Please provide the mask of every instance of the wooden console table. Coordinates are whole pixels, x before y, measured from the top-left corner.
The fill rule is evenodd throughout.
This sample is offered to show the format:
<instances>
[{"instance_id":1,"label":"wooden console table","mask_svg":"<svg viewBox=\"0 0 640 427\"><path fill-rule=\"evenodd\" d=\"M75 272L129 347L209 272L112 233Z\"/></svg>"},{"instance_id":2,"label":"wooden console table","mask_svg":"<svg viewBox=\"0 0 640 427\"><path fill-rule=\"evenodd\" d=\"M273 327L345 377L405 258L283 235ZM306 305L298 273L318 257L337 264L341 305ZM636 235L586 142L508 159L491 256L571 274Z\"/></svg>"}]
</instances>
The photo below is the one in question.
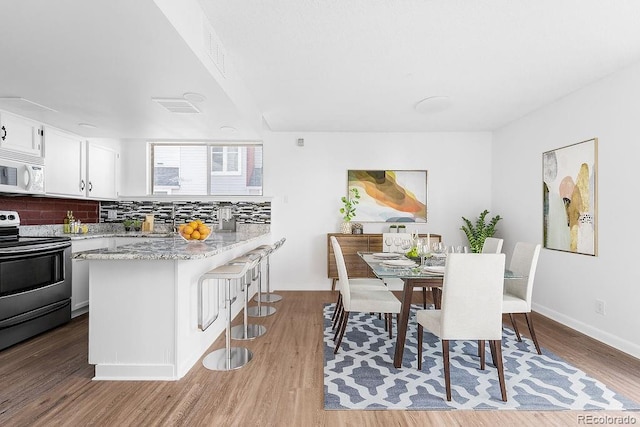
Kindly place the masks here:
<instances>
[{"instance_id":1,"label":"wooden console table","mask_svg":"<svg viewBox=\"0 0 640 427\"><path fill-rule=\"evenodd\" d=\"M368 265L364 262L358 254L359 251L376 252L383 252L383 234L355 234L327 233L327 254L328 278L332 280L332 290L334 290L338 275L335 258L330 240L330 236L335 236L340 244L346 264L348 276L351 278L375 277ZM440 242L442 236L435 234L430 234L431 242ZM427 234L420 234L420 237L427 237Z\"/></svg>"}]
</instances>

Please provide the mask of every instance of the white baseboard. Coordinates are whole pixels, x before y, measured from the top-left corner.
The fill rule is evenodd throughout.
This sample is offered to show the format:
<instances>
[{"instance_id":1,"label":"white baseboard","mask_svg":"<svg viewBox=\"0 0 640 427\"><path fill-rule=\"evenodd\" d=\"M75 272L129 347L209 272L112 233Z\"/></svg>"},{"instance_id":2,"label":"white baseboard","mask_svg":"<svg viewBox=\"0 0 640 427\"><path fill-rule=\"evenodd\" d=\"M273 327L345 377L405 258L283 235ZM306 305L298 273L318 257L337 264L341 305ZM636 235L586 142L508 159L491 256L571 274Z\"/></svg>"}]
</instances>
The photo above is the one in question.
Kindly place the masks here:
<instances>
[{"instance_id":1,"label":"white baseboard","mask_svg":"<svg viewBox=\"0 0 640 427\"><path fill-rule=\"evenodd\" d=\"M572 318L543 306L536 304L532 304L532 309L538 313L586 335L639 359L640 359L640 345L628 341L617 336L601 330L585 323Z\"/></svg>"}]
</instances>

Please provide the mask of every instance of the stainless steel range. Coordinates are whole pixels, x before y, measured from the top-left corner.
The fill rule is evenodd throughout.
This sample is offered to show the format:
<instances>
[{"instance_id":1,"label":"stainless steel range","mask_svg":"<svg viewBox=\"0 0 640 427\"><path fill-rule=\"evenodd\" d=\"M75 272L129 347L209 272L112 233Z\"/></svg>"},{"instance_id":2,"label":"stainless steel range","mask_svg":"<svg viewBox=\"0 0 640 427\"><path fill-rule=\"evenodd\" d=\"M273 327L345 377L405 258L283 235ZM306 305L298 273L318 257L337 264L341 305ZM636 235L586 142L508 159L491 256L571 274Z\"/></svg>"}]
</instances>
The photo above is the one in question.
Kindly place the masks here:
<instances>
[{"instance_id":1,"label":"stainless steel range","mask_svg":"<svg viewBox=\"0 0 640 427\"><path fill-rule=\"evenodd\" d=\"M19 235L20 218L16 211L0 211L0 350L65 323L71 319L71 243L69 237L23 237Z\"/></svg>"}]
</instances>

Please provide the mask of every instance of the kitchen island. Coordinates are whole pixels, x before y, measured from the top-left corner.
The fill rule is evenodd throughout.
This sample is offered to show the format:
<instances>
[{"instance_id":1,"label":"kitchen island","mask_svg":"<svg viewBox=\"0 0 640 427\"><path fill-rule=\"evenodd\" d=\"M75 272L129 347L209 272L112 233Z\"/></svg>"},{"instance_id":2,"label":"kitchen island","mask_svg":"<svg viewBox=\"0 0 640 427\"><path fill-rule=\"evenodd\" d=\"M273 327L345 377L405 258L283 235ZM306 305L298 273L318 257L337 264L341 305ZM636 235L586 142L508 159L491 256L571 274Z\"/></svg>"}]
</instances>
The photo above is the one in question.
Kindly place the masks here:
<instances>
[{"instance_id":1,"label":"kitchen island","mask_svg":"<svg viewBox=\"0 0 640 427\"><path fill-rule=\"evenodd\" d=\"M89 363L95 365L95 380L177 380L184 376L225 329L224 316L219 316L205 332L198 329L198 279L204 273L260 245L270 243L270 233L258 232L254 233L214 233L207 241L188 243L178 236L165 238L144 239L140 242L75 253L74 259L89 260ZM205 305L214 313L219 307L215 280L208 284ZM233 317L242 309L242 298L237 298L231 308ZM249 289L254 294L258 289L254 286Z\"/></svg>"}]
</instances>

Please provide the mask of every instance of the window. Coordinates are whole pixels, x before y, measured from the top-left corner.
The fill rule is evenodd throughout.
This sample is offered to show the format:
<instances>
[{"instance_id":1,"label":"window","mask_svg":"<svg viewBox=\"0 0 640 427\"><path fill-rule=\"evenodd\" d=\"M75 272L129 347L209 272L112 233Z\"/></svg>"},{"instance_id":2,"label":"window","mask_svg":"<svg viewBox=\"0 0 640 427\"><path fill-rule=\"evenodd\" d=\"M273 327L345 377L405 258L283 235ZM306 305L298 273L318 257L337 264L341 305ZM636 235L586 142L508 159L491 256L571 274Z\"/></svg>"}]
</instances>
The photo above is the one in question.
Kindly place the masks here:
<instances>
[{"instance_id":1,"label":"window","mask_svg":"<svg viewBox=\"0 0 640 427\"><path fill-rule=\"evenodd\" d=\"M262 144L231 144L207 143L151 143L151 162L152 194L157 195L163 194L170 195L262 195Z\"/></svg>"},{"instance_id":2,"label":"window","mask_svg":"<svg viewBox=\"0 0 640 427\"><path fill-rule=\"evenodd\" d=\"M212 165L211 168L212 174L223 175L241 175L241 157L240 148L236 146L217 146L211 148Z\"/></svg>"}]
</instances>

